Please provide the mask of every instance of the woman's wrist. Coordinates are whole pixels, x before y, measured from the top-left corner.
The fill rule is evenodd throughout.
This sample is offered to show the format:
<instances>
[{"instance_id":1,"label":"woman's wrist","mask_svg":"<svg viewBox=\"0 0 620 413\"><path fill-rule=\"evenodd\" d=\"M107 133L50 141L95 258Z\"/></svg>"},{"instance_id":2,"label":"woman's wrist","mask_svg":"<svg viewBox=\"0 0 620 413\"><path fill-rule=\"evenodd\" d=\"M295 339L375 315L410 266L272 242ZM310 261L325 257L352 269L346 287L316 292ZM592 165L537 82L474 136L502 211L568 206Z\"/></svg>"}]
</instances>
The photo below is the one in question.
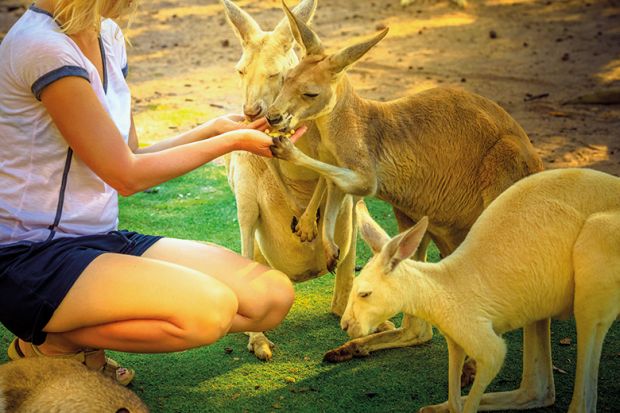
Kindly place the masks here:
<instances>
[{"instance_id":1,"label":"woman's wrist","mask_svg":"<svg viewBox=\"0 0 620 413\"><path fill-rule=\"evenodd\" d=\"M215 121L216 120L212 119L196 127L194 130L196 132L198 139L196 140L202 140L210 138L217 135L221 134L221 131L217 130Z\"/></svg>"}]
</instances>

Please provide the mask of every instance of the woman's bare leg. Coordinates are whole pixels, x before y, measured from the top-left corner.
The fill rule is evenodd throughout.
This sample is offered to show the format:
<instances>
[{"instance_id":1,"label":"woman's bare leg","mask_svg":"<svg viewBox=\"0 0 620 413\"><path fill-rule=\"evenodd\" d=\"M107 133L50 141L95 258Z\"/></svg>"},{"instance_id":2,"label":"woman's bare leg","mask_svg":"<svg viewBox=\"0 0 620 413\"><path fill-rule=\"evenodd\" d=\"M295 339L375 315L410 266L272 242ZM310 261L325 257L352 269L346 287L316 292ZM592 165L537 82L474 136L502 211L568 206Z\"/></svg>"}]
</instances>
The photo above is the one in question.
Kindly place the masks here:
<instances>
[{"instance_id":1,"label":"woman's bare leg","mask_svg":"<svg viewBox=\"0 0 620 413\"><path fill-rule=\"evenodd\" d=\"M229 332L273 328L287 313L293 301L292 288L287 278L281 273L243 258L224 248L187 241L162 239L141 257L105 253L90 264L71 289L45 328L49 338L39 349L49 354L64 353L87 347L134 352L161 352L181 350L211 343ZM205 272L186 266L177 264L171 261L191 264ZM229 286L219 280L229 281ZM274 295L275 299L264 299Z\"/></svg>"},{"instance_id":2,"label":"woman's bare leg","mask_svg":"<svg viewBox=\"0 0 620 413\"><path fill-rule=\"evenodd\" d=\"M294 299L294 291L291 283L286 275L265 265L259 264L222 247L213 244L169 238L163 238L146 251L142 256L178 264L208 274L224 284L232 290L238 299L238 308L236 316L229 332L245 332L249 331L260 332L272 329L280 323L289 311Z\"/></svg>"}]
</instances>

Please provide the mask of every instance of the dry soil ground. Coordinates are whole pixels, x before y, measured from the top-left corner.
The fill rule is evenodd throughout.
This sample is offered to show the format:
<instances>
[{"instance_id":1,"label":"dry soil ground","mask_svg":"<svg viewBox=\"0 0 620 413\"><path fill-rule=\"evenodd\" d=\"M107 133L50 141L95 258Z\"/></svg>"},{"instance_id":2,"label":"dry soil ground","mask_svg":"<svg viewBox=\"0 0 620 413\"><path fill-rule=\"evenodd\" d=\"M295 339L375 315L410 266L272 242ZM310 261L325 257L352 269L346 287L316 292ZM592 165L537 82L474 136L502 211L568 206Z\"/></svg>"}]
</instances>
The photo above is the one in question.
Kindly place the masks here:
<instances>
[{"instance_id":1,"label":"dry soil ground","mask_svg":"<svg viewBox=\"0 0 620 413\"><path fill-rule=\"evenodd\" d=\"M620 0L470 0L468 9L461 9L446 0L420 0L407 7L401 7L398 0L343 1L320 0L313 26L329 48L336 49L386 26L391 28L389 35L350 72L355 84L365 97L388 100L438 85L458 85L497 101L521 123L549 168L576 166L590 167L620 175L620 105L599 104L563 104L582 95L620 90ZM189 127L217 114L240 110L241 100L234 64L240 54L240 46L223 16L222 7L216 0L154 0L143 2L141 11L128 33L131 37L129 83L133 90L137 124L143 141L152 141ZM238 3L257 18L264 29L271 29L283 15L276 0L243 0ZM0 37L23 11L25 2L18 0L0 0Z\"/></svg>"}]
</instances>

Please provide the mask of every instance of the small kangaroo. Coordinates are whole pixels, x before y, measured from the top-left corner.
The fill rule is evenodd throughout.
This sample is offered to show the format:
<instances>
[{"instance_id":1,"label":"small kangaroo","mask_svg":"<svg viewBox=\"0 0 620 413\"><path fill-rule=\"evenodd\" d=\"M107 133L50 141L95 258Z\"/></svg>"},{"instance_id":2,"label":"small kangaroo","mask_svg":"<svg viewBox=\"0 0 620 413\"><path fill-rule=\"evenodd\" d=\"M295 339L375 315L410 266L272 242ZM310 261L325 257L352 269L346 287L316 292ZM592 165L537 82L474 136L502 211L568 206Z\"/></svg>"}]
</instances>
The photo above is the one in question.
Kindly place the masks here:
<instances>
[{"instance_id":1,"label":"small kangaroo","mask_svg":"<svg viewBox=\"0 0 620 413\"><path fill-rule=\"evenodd\" d=\"M318 36L284 5L293 35L306 52L298 66L289 72L277 98L268 110L267 117L273 128L285 131L307 121L313 121L317 126L325 152L315 159L300 151L289 139L274 138L272 150L276 157L321 174L327 180L327 199L324 215L324 233L333 234L340 206L348 194L359 196L375 196L391 204L400 213L399 228L403 231L424 216L429 216L429 231L416 258L423 260L430 237L435 242L443 257L447 257L463 240L478 216L501 192L520 179L543 169L541 161L523 130L509 114L489 99L455 88L437 88L385 103L365 99L356 94L346 75L346 70L387 34L387 29L370 39L346 48L334 54L327 54ZM379 349L415 345L432 339L432 329L430 324L406 315L401 328L354 340L326 355L327 361L341 361ZM338 258L338 248L336 244L332 248L333 260Z\"/></svg>"},{"instance_id":2,"label":"small kangaroo","mask_svg":"<svg viewBox=\"0 0 620 413\"><path fill-rule=\"evenodd\" d=\"M86 412L109 413L148 413L148 408L133 392L100 373L89 369L76 360L47 357L34 357L21 359L0 365L0 413L67 413Z\"/></svg>"},{"instance_id":3,"label":"small kangaroo","mask_svg":"<svg viewBox=\"0 0 620 413\"><path fill-rule=\"evenodd\" d=\"M356 279L341 324L351 337L363 336L379 323L400 311L422 317L438 327L446 337L449 353L449 397L447 403L423 408L420 412L466 412L539 408L554 404L555 394L550 338L550 318L566 318L575 315L577 331L577 357L574 389L569 413L596 412L598 371L603 342L610 327L620 314L620 178L589 169L557 169L536 174L519 181L495 199L474 224L464 242L448 257L436 264L422 263L408 259L417 247L426 229L427 220L421 220L416 227L391 239L372 219L362 203L357 204L360 233L375 254ZM505 362L506 346L500 334L523 327L523 374L519 389L495 393L483 393ZM477 372L468 397L461 397L460 378L465 354L476 360Z\"/></svg>"},{"instance_id":4,"label":"small kangaroo","mask_svg":"<svg viewBox=\"0 0 620 413\"><path fill-rule=\"evenodd\" d=\"M266 263L286 273L293 282L300 282L315 278L335 269L336 279L331 309L336 315L342 316L354 277L355 255L357 232L354 226L353 203L350 199L345 202L336 221L337 235L336 240L342 248L342 260L336 268L336 262L328 263L324 251L324 235L318 232L317 219L318 212L324 203L324 182L317 173L276 159L270 160L244 152L235 152L225 157L229 184L235 194L241 237L241 255ZM271 31L263 31L255 20L247 13L229 0L222 0L227 18L240 42L244 52L236 66L241 79L244 100L243 111L248 120L262 117L275 98L285 75L298 61L294 48L294 42L286 17ZM259 359L268 360L272 358L272 344L263 333L248 333L250 337L248 347ZM296 142L303 151L316 156L319 151L320 138L315 127L310 124L310 129ZM308 21L312 18L317 4L316 0L302 0L293 11L301 19ZM301 218L291 227L291 219L296 216ZM318 224L322 225L322 218L318 218Z\"/></svg>"}]
</instances>

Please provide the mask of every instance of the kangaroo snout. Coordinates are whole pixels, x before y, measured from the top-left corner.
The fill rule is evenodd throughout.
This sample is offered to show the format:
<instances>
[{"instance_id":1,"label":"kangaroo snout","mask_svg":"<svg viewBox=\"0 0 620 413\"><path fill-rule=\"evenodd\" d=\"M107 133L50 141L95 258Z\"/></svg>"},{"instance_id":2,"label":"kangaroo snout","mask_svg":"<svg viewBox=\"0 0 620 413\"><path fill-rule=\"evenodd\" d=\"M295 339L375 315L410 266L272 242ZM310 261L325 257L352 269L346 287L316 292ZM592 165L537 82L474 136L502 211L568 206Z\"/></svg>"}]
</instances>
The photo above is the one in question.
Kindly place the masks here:
<instances>
[{"instance_id":1,"label":"kangaroo snout","mask_svg":"<svg viewBox=\"0 0 620 413\"><path fill-rule=\"evenodd\" d=\"M275 127L279 126L282 122L283 118L282 114L278 113L268 113L267 116L267 120L270 125L270 126Z\"/></svg>"},{"instance_id":2,"label":"kangaroo snout","mask_svg":"<svg viewBox=\"0 0 620 413\"><path fill-rule=\"evenodd\" d=\"M243 112L246 117L250 120L254 120L258 118L262 113L264 110L263 105L259 102L252 104L244 104L243 107Z\"/></svg>"}]
</instances>

